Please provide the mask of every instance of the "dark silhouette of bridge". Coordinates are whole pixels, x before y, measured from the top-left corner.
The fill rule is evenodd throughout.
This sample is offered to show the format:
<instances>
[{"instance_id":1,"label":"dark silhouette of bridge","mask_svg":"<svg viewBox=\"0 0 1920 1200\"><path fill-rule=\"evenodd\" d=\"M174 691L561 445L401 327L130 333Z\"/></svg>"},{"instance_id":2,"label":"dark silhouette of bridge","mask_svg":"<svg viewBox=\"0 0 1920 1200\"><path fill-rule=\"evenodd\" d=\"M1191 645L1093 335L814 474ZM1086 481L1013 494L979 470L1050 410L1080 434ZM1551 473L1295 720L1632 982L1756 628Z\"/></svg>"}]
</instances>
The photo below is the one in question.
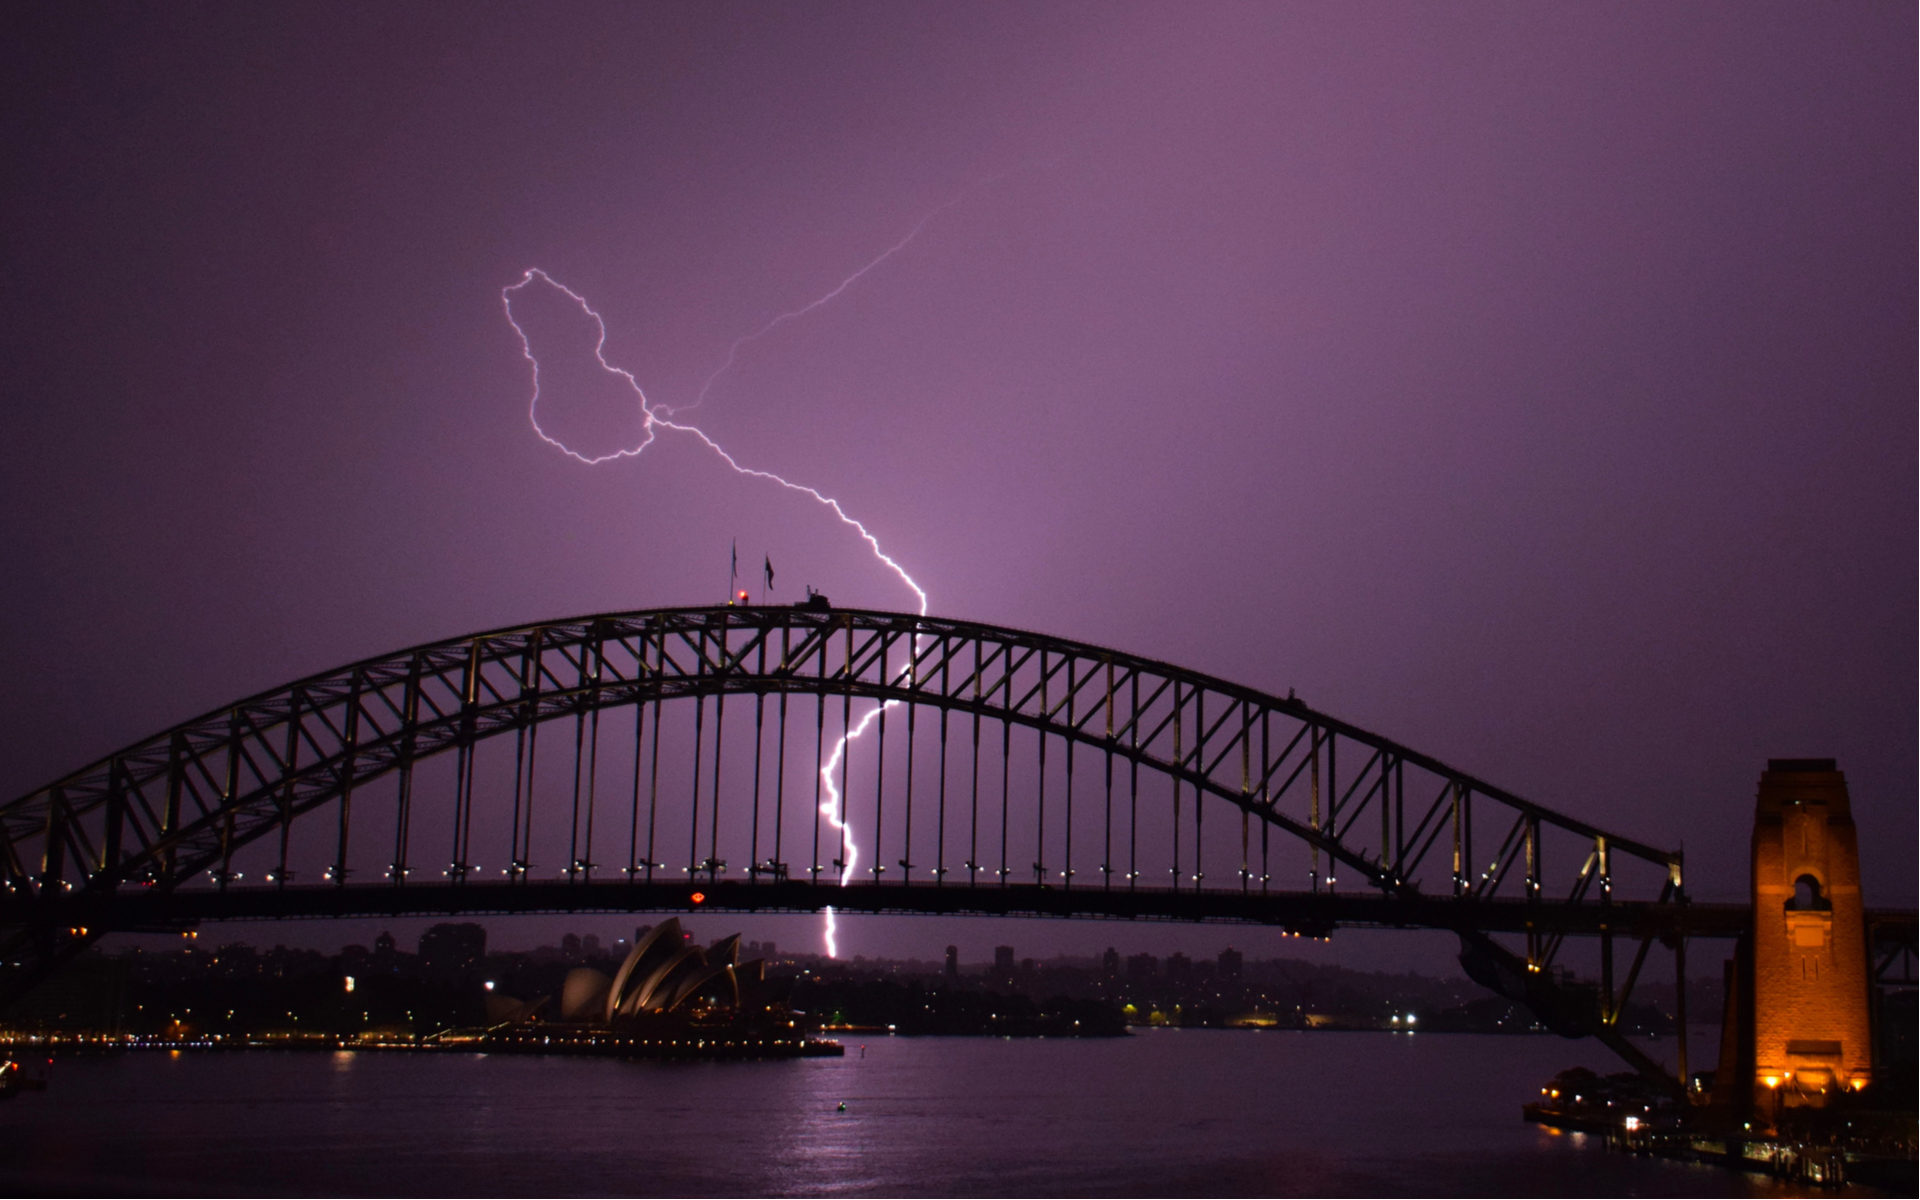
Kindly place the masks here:
<instances>
[{"instance_id":1,"label":"dark silhouette of bridge","mask_svg":"<svg viewBox=\"0 0 1920 1200\"><path fill-rule=\"evenodd\" d=\"M1748 907L1690 903L1680 856L1530 801L1301 703L1121 652L1003 627L814 604L609 613L470 635L355 663L241 701L155 735L0 808L0 1000L15 997L109 931L178 928L201 920L263 917L667 910L983 914L1250 921L1319 937L1346 926L1443 929L1458 934L1467 971L1568 1035L1594 1035L1651 1076L1665 1070L1621 1036L1618 1019L1655 945L1673 954L1682 979L1688 938L1737 936ZM1587 983L1569 982L1565 968L1577 958Z\"/></svg>"}]
</instances>

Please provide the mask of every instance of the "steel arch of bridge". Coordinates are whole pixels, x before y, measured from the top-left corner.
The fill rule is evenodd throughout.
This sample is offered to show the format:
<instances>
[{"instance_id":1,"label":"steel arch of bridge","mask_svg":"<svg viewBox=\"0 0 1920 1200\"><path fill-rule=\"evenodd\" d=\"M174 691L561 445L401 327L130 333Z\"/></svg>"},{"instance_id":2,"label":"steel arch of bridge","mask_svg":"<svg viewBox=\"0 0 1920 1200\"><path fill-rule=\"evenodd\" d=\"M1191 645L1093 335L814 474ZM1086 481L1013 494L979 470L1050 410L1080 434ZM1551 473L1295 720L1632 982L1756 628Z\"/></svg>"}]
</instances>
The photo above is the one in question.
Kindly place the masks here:
<instances>
[{"instance_id":1,"label":"steel arch of bridge","mask_svg":"<svg viewBox=\"0 0 1920 1200\"><path fill-rule=\"evenodd\" d=\"M1544 807L1298 702L1110 649L980 623L821 606L669 609L597 615L454 638L349 665L238 702L144 740L0 808L0 948L16 981L29 981L114 927L192 916L684 907L696 883L725 907L880 911L1013 912L1262 920L1316 933L1344 923L1429 926L1460 932L1474 977L1532 1005L1566 1030L1609 1036L1653 938L1685 944L1681 857ZM631 798L625 861L615 868L594 863L603 713L632 709ZM693 704L691 830L681 863L656 835L662 726ZM380 883L349 883L355 805L391 780L379 811L391 851ZM1597 995L1570 1003L1548 974L1568 934L1597 934L1602 950ZM500 814L475 794L483 744L515 743L507 844L485 843ZM748 786L723 776L730 696L753 701L750 833L739 828ZM571 719L571 794L535 796L541 727ZM855 825L856 886L839 887L853 762L873 758L870 829ZM325 885L293 885L292 835L319 825L333 844ZM566 868L537 879L532 847L553 821L569 823ZM422 804L422 764L452 756L452 806ZM1075 801L1100 806L1098 855L1073 845ZM1219 853L1222 816L1238 834L1239 860L1209 876L1204 854ZM1298 888L1275 886L1273 835L1285 853L1303 853ZM805 867L785 863L795 811L808 812ZM817 769L858 717L871 723L830 772ZM1156 886L1139 837L1143 798L1152 822L1146 856L1170 855ZM1613 978L1615 934L1638 942L1624 981ZM481 879L475 856L500 851L508 862L499 881ZM1010 837L1034 851L1032 884L1009 861ZM245 883L235 856L266 854L261 881ZM411 880L430 837L448 857ZM795 753L810 763L811 787L790 787ZM1048 848L1048 803L1066 840ZM771 780L762 774L767 740L779 745ZM1495 930L1521 934L1520 950L1492 941ZM644 858L639 815L649 782Z\"/></svg>"}]
</instances>

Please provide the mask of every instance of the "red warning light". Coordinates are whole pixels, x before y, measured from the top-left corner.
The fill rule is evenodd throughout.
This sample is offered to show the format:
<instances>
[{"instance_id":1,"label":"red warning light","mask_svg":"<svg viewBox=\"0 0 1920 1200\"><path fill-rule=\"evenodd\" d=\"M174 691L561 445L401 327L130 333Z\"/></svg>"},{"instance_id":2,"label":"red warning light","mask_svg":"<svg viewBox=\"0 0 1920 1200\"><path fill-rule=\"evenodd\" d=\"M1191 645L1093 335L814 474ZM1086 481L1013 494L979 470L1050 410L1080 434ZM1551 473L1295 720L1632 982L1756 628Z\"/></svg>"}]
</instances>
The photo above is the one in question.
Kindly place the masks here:
<instances>
[{"instance_id":1,"label":"red warning light","mask_svg":"<svg viewBox=\"0 0 1920 1200\"><path fill-rule=\"evenodd\" d=\"M745 604L748 599L748 592L745 590L741 590L737 592L737 601L741 604Z\"/></svg>"},{"instance_id":2,"label":"red warning light","mask_svg":"<svg viewBox=\"0 0 1920 1200\"><path fill-rule=\"evenodd\" d=\"M695 891L691 894L690 899L693 904L698 905L703 903L706 898L704 892Z\"/></svg>"}]
</instances>

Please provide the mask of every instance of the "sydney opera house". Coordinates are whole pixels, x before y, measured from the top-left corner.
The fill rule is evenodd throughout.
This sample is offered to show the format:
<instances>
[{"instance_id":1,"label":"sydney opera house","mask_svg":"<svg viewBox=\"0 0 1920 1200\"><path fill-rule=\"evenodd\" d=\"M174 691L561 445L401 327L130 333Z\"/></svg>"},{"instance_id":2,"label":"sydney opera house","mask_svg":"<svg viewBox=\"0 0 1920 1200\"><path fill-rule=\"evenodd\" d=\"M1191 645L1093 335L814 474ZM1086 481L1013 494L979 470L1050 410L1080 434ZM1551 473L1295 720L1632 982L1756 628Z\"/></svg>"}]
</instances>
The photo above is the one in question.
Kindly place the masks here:
<instances>
[{"instance_id":1,"label":"sydney opera house","mask_svg":"<svg viewBox=\"0 0 1920 1200\"><path fill-rule=\"evenodd\" d=\"M495 1052L578 1053L641 1057L777 1057L840 1053L839 1045L806 1038L784 1007L770 1004L765 995L765 960L740 961L738 933L704 947L690 943L677 918L669 918L637 942L611 978L599 970L579 966L568 973L558 994L527 1001L490 993L487 999L488 1027L442 1036L441 1045Z\"/></svg>"}]
</instances>

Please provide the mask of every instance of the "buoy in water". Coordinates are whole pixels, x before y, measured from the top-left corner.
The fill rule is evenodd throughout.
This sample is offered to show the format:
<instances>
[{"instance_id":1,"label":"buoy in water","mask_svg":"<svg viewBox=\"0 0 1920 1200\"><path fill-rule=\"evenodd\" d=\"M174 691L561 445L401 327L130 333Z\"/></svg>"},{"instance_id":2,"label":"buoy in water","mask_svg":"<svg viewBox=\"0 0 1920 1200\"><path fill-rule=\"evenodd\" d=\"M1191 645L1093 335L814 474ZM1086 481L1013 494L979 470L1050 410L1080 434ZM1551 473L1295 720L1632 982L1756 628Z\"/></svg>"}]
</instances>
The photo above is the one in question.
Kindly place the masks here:
<instances>
[{"instance_id":1,"label":"buoy in water","mask_svg":"<svg viewBox=\"0 0 1920 1200\"><path fill-rule=\"evenodd\" d=\"M843 1101L838 1104L837 1111L844 1112L847 1110L847 1104Z\"/></svg>"}]
</instances>

